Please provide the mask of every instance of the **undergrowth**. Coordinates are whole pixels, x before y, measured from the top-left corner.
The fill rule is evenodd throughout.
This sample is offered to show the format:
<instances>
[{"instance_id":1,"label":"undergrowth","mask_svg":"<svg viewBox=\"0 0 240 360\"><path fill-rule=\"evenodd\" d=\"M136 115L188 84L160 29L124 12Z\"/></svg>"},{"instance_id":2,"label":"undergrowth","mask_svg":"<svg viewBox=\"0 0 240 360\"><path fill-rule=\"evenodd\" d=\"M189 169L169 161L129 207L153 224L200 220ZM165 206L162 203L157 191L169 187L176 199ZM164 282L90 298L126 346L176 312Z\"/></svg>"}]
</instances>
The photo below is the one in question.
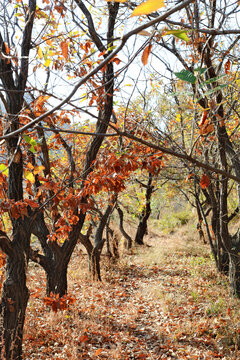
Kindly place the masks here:
<instances>
[{"instance_id":1,"label":"undergrowth","mask_svg":"<svg viewBox=\"0 0 240 360\"><path fill-rule=\"evenodd\" d=\"M187 224L178 228L170 235L162 234L156 227L149 230L146 240L147 246L135 248L130 253L124 252L118 263L112 263L104 256L102 257L103 283L92 282L88 272L87 257L79 247L76 252L69 269L69 292L76 301L65 310L56 313L44 305L42 291L45 285L44 274L39 274L39 269L32 265L29 271L31 295L27 313L24 338L24 359L125 359L210 359L240 359L240 313L239 300L230 297L227 278L216 272L208 245L200 244L196 231L192 232L192 225Z\"/></svg>"}]
</instances>

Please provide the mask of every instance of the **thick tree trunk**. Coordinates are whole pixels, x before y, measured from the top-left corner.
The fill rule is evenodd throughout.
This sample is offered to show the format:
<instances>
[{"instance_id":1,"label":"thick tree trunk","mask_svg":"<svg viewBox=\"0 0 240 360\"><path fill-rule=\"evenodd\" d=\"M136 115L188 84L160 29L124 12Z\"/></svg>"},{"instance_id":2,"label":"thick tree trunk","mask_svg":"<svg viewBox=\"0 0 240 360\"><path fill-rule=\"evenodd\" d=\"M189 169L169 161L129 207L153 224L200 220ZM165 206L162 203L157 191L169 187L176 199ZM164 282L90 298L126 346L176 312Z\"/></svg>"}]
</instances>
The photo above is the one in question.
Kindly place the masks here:
<instances>
[{"instance_id":1,"label":"thick tree trunk","mask_svg":"<svg viewBox=\"0 0 240 360\"><path fill-rule=\"evenodd\" d=\"M66 265L62 263L57 263L59 264L53 264L53 266L48 269L47 269L46 273L47 283L46 290L47 296L50 296L52 292L52 294L59 294L59 297L62 297L67 294L67 265Z\"/></svg>"},{"instance_id":2,"label":"thick tree trunk","mask_svg":"<svg viewBox=\"0 0 240 360\"><path fill-rule=\"evenodd\" d=\"M1 247L6 253L8 257L6 268L6 279L3 285L1 304L0 309L1 313L0 340L1 338L0 349L1 358L9 360L12 359L22 360L22 346L23 330L25 315L29 294L26 285L26 275L27 257L26 248L30 240L30 232L28 232L27 225L20 220L18 222L18 227L14 235L13 241L5 239L5 246L4 246L1 238Z\"/></svg>"},{"instance_id":3,"label":"thick tree trunk","mask_svg":"<svg viewBox=\"0 0 240 360\"><path fill-rule=\"evenodd\" d=\"M92 276L93 280L102 281L101 278L100 260L101 253L102 247L99 248L96 246L93 251L92 253L91 260L91 266Z\"/></svg>"},{"instance_id":4,"label":"thick tree trunk","mask_svg":"<svg viewBox=\"0 0 240 360\"><path fill-rule=\"evenodd\" d=\"M5 339L1 345L1 358L6 359L22 359L22 346L23 330L25 315L29 294L26 285L26 281L24 261L22 262L23 254L18 253L18 259L14 258L8 259L7 268L7 276L3 286L1 309L1 313L3 321L0 331L0 338Z\"/></svg>"}]
</instances>

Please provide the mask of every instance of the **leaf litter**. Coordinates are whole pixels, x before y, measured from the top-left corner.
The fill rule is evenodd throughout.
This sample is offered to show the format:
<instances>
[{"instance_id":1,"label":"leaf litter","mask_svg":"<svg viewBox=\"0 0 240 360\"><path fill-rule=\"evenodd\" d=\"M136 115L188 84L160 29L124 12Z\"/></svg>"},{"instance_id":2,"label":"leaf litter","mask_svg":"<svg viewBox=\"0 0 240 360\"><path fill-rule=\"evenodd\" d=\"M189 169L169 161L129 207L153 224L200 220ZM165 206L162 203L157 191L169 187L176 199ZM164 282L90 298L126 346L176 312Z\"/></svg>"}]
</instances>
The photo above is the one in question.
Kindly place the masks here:
<instances>
[{"instance_id":1,"label":"leaf litter","mask_svg":"<svg viewBox=\"0 0 240 360\"><path fill-rule=\"evenodd\" d=\"M26 320L23 346L25 359L54 359L58 360L69 359L120 359L124 360L139 359L206 359L240 359L240 321L239 300L231 298L228 293L227 279L216 272L208 246L200 244L198 239L189 240L188 236L177 232L171 235L148 236L147 241L150 246L139 248L121 259L119 263L109 264L104 256L102 260L103 274L103 283L91 282L87 268L87 258L80 247L76 252L70 265L69 274L69 292L75 301L64 310L55 312L44 304L45 281L44 276L36 265L31 264L29 271L29 287L32 295L29 302Z\"/></svg>"}]
</instances>

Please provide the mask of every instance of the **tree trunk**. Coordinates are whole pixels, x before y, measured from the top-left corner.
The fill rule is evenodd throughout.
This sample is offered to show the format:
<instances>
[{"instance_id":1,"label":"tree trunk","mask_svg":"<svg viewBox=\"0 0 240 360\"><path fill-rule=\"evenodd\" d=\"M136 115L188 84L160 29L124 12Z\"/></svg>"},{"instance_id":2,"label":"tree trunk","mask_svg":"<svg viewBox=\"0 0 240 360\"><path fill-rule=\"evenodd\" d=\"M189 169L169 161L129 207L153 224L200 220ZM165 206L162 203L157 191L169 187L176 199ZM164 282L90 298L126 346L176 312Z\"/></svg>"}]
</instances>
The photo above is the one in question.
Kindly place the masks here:
<instances>
[{"instance_id":1,"label":"tree trunk","mask_svg":"<svg viewBox=\"0 0 240 360\"><path fill-rule=\"evenodd\" d=\"M117 204L116 209L118 211L119 217L119 228L122 234L125 238L127 242L127 249L131 249L132 245L132 239L126 232L123 226L123 212L119 206Z\"/></svg>"},{"instance_id":2,"label":"tree trunk","mask_svg":"<svg viewBox=\"0 0 240 360\"><path fill-rule=\"evenodd\" d=\"M91 260L91 266L92 276L93 280L103 281L101 279L100 260L100 257L102 248L103 247L99 248L96 246L93 251L92 253Z\"/></svg>"},{"instance_id":3,"label":"tree trunk","mask_svg":"<svg viewBox=\"0 0 240 360\"><path fill-rule=\"evenodd\" d=\"M22 347L23 329L25 317L25 313L29 296L28 290L26 286L26 277L27 255L23 246L24 242L29 243L30 239L30 231L28 235L23 229L24 224L18 224L19 227L14 235L14 239L11 243L9 239L6 250L1 241L1 248L7 253L8 257L6 268L6 279L3 285L1 304L0 309L1 313L0 340L1 338L0 350L1 358L9 360L11 359L18 360L22 359Z\"/></svg>"},{"instance_id":4,"label":"tree trunk","mask_svg":"<svg viewBox=\"0 0 240 360\"><path fill-rule=\"evenodd\" d=\"M230 286L231 294L240 298L240 257L239 253L240 249L240 230L238 230L236 234L231 237L231 250L230 248L228 252L229 258L229 274Z\"/></svg>"},{"instance_id":5,"label":"tree trunk","mask_svg":"<svg viewBox=\"0 0 240 360\"><path fill-rule=\"evenodd\" d=\"M67 267L68 266L63 263L59 262L56 264L55 262L46 272L46 278L47 282L46 289L47 296L50 296L52 292L52 294L59 294L59 297L62 297L67 294Z\"/></svg>"},{"instance_id":6,"label":"tree trunk","mask_svg":"<svg viewBox=\"0 0 240 360\"><path fill-rule=\"evenodd\" d=\"M103 238L103 232L106 225L111 212L113 208L113 204L109 204L107 208L100 221L98 227L96 231L94 242L94 247L91 254L91 268L93 280L97 280L101 281L100 266L100 258L103 246L105 241Z\"/></svg>"},{"instance_id":7,"label":"tree trunk","mask_svg":"<svg viewBox=\"0 0 240 360\"><path fill-rule=\"evenodd\" d=\"M150 172L147 186L146 187L146 193L145 198L146 200L145 207L142 212L136 234L135 239L135 243L139 245L143 245L144 244L143 239L147 231L147 222L150 216L151 212L151 198L153 190L152 182L153 176Z\"/></svg>"},{"instance_id":8,"label":"tree trunk","mask_svg":"<svg viewBox=\"0 0 240 360\"><path fill-rule=\"evenodd\" d=\"M236 251L231 251L233 252L229 253L229 274L230 286L231 294L240 298L240 257Z\"/></svg>"}]
</instances>

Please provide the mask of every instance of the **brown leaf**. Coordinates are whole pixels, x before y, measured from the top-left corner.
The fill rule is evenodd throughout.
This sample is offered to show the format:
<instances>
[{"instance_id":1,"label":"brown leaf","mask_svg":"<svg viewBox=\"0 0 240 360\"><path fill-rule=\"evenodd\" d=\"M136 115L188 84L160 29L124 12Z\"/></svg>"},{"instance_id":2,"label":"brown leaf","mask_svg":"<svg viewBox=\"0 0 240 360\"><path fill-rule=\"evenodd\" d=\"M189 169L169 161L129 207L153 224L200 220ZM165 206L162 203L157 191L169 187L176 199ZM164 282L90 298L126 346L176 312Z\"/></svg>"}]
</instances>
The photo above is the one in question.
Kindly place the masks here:
<instances>
[{"instance_id":1,"label":"brown leaf","mask_svg":"<svg viewBox=\"0 0 240 360\"><path fill-rule=\"evenodd\" d=\"M150 55L152 46L150 43L144 50L142 55L141 60L144 66L147 64L149 55Z\"/></svg>"},{"instance_id":2,"label":"brown leaf","mask_svg":"<svg viewBox=\"0 0 240 360\"><path fill-rule=\"evenodd\" d=\"M68 45L67 41L63 41L65 42L61 42L60 45L62 52L63 57L67 60L68 58Z\"/></svg>"},{"instance_id":3,"label":"brown leaf","mask_svg":"<svg viewBox=\"0 0 240 360\"><path fill-rule=\"evenodd\" d=\"M228 59L226 63L225 64L225 73L227 74L231 73L230 72L231 63L229 59Z\"/></svg>"}]
</instances>

